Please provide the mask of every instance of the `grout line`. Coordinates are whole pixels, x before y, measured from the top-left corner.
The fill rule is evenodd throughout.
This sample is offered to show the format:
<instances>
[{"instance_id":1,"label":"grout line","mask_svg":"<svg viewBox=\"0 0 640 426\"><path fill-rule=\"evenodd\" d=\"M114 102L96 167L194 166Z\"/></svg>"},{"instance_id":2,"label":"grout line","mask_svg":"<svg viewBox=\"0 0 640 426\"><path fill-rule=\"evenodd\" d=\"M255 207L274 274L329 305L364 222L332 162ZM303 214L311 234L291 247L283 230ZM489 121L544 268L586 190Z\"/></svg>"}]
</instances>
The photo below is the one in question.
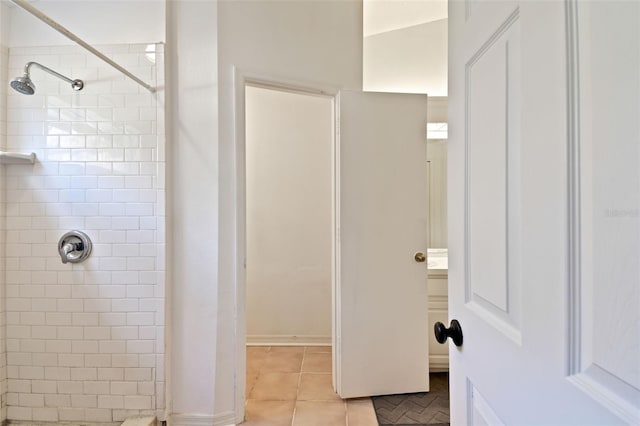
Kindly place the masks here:
<instances>
[{"instance_id":1,"label":"grout line","mask_svg":"<svg viewBox=\"0 0 640 426\"><path fill-rule=\"evenodd\" d=\"M295 422L295 418L297 410L297 405L300 391L300 387L302 374L302 368L306 354L306 347L304 347L303 353L303 357L301 362L300 367L298 382L296 392L296 398L294 402L294 409L292 417L291 424L293 426Z\"/></svg>"},{"instance_id":2,"label":"grout line","mask_svg":"<svg viewBox=\"0 0 640 426\"><path fill-rule=\"evenodd\" d=\"M345 417L345 426L348 426L348 418L347 409L346 400L343 400Z\"/></svg>"},{"instance_id":3,"label":"grout line","mask_svg":"<svg viewBox=\"0 0 640 426\"><path fill-rule=\"evenodd\" d=\"M305 346L303 353L303 357L300 366L299 373L298 371L299 376L298 381L296 392L296 406L299 397L301 380L302 376L302 372L305 358L306 354L306 348Z\"/></svg>"},{"instance_id":4,"label":"grout line","mask_svg":"<svg viewBox=\"0 0 640 426\"><path fill-rule=\"evenodd\" d=\"M301 370L300 372L302 373L305 361L307 354L307 348L305 345L303 353L303 357L300 370Z\"/></svg>"}]
</instances>

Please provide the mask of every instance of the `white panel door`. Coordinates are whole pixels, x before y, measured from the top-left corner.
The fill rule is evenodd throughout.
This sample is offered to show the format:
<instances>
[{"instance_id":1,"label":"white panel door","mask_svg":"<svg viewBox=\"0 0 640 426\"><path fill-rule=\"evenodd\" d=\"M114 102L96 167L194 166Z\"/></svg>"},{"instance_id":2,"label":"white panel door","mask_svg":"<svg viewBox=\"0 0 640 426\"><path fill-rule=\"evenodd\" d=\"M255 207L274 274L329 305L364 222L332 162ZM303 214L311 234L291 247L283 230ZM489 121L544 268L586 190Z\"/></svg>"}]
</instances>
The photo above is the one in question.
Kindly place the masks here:
<instances>
[{"instance_id":1,"label":"white panel door","mask_svg":"<svg viewBox=\"0 0 640 426\"><path fill-rule=\"evenodd\" d=\"M342 398L425 391L429 389L428 365L427 266L413 259L416 253L427 253L427 206L426 143L427 96L419 95L341 91L338 97L338 178L337 198L339 217L337 241L336 329L334 347L335 386Z\"/></svg>"},{"instance_id":2,"label":"white panel door","mask_svg":"<svg viewBox=\"0 0 640 426\"><path fill-rule=\"evenodd\" d=\"M640 1L579 2L575 1L502 1L469 0L449 2L450 111L449 116L449 316L460 321L464 337L462 347L450 346L451 425L597 425L640 424Z\"/></svg>"}]
</instances>

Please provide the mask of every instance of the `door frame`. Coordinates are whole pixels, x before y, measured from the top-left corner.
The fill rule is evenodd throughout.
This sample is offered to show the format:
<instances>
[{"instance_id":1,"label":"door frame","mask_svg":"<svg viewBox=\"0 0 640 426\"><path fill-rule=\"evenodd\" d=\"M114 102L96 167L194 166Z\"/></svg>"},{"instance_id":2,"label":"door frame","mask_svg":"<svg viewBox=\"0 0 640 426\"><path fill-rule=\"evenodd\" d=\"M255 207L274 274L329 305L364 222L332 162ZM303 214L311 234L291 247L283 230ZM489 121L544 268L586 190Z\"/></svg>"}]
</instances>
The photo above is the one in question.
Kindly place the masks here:
<instances>
[{"instance_id":1,"label":"door frame","mask_svg":"<svg viewBox=\"0 0 640 426\"><path fill-rule=\"evenodd\" d=\"M340 206L339 201L339 155L340 151L338 125L338 88L320 84L275 77L243 70L233 66L233 151L235 158L235 170L232 185L235 190L234 214L236 221L236 227L233 237L235 249L234 257L235 271L233 279L233 287L235 291L235 334L236 338L235 359L235 415L237 423L243 422L245 414L246 382L246 301L247 297L246 272L246 168L245 87L250 86L306 95L319 96L331 99L333 119L332 124L331 165L332 256L332 344L333 383L335 389L337 382L337 357L339 353L336 348L338 342L337 333L339 321L336 305L339 301L336 297L339 284L340 252L338 231L340 222L339 211Z\"/></svg>"}]
</instances>

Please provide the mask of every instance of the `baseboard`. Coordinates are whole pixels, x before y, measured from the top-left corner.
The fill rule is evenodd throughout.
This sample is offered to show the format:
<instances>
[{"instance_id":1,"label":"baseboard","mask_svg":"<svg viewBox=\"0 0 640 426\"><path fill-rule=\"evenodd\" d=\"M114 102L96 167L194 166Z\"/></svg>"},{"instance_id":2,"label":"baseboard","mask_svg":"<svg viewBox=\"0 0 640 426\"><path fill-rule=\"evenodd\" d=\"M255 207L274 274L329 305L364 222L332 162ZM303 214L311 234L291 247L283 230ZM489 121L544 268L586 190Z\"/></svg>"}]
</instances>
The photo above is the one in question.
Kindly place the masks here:
<instances>
[{"instance_id":1,"label":"baseboard","mask_svg":"<svg viewBox=\"0 0 640 426\"><path fill-rule=\"evenodd\" d=\"M214 426L234 426L237 424L242 423L236 421L236 416L235 412L229 412L218 415L214 415Z\"/></svg>"},{"instance_id":2,"label":"baseboard","mask_svg":"<svg viewBox=\"0 0 640 426\"><path fill-rule=\"evenodd\" d=\"M247 335L246 340L247 345L252 346L286 346L290 345L311 346L330 346L332 343L332 336L323 336L311 335L307 336L287 335Z\"/></svg>"},{"instance_id":3,"label":"baseboard","mask_svg":"<svg viewBox=\"0 0 640 426\"><path fill-rule=\"evenodd\" d=\"M235 426L236 422L235 413L231 412L214 415L182 414L172 414L169 418L168 424L171 426Z\"/></svg>"},{"instance_id":4,"label":"baseboard","mask_svg":"<svg viewBox=\"0 0 640 426\"><path fill-rule=\"evenodd\" d=\"M449 372L449 354L435 354L431 353L429 357L429 372Z\"/></svg>"},{"instance_id":5,"label":"baseboard","mask_svg":"<svg viewBox=\"0 0 640 426\"><path fill-rule=\"evenodd\" d=\"M28 426L83 426L87 425L96 426L121 426L123 422L96 422L74 421L40 421L12 420L4 420L3 425Z\"/></svg>"},{"instance_id":6,"label":"baseboard","mask_svg":"<svg viewBox=\"0 0 640 426\"><path fill-rule=\"evenodd\" d=\"M443 372L448 372L449 370L449 366L448 357L444 358L446 359L440 360L435 360L431 358L430 357L429 366L429 371L434 373Z\"/></svg>"}]
</instances>

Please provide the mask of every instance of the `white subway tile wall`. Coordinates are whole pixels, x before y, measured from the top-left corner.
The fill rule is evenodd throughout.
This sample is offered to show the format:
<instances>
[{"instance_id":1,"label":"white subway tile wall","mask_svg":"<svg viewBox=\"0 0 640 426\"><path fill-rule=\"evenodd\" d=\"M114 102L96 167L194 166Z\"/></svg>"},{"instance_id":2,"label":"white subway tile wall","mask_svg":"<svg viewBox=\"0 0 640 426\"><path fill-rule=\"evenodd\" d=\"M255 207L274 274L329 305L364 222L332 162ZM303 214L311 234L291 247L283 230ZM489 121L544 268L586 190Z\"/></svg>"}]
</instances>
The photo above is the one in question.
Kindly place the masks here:
<instances>
[{"instance_id":1,"label":"white subway tile wall","mask_svg":"<svg viewBox=\"0 0 640 426\"><path fill-rule=\"evenodd\" d=\"M5 209L5 174L4 167L0 166L0 422L6 420L7 372L6 335L6 292L4 262L6 245L5 242L5 230L6 226ZM4 83L8 81L8 48L0 43L0 83L0 123L0 150L6 150L7 108L7 84Z\"/></svg>"},{"instance_id":2,"label":"white subway tile wall","mask_svg":"<svg viewBox=\"0 0 640 426\"><path fill-rule=\"evenodd\" d=\"M152 94L80 47L70 46L9 49L7 74L3 74L3 88L10 77L20 75L26 62L36 61L70 77L85 80L85 88L76 94L70 85L33 67L31 75L37 90L32 97L2 88L1 96L6 101L6 150L37 153L36 165L6 165L4 178L6 226L6 333L7 419L16 421L89 422L119 422L132 415L155 415L164 419L165 252L164 91ZM162 44L98 46L100 50L152 85L164 87L164 50ZM63 265L57 251L58 238L72 228L86 232L94 243L92 255L84 263Z\"/></svg>"}]
</instances>

